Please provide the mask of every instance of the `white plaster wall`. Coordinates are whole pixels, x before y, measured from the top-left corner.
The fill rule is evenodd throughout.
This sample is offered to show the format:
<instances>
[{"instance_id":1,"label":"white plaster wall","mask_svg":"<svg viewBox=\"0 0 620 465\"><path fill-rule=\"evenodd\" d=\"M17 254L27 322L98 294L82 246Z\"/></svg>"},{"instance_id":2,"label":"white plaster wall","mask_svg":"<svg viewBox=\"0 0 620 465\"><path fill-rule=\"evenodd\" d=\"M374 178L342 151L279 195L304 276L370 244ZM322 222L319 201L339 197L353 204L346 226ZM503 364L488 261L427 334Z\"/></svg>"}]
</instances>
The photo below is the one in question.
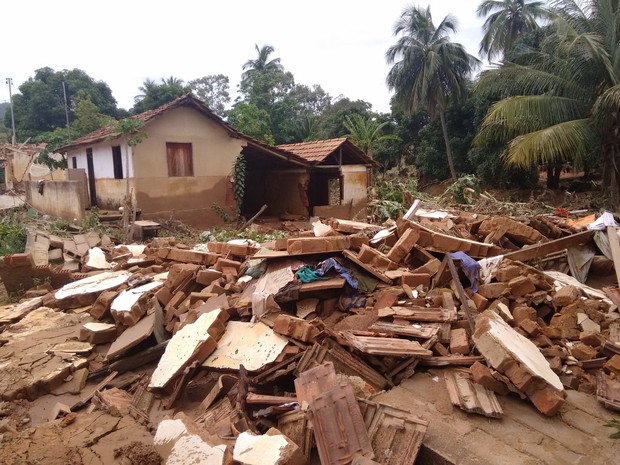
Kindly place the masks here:
<instances>
[{"instance_id":1,"label":"white plaster wall","mask_svg":"<svg viewBox=\"0 0 620 465\"><path fill-rule=\"evenodd\" d=\"M365 201L367 197L367 167L363 165L344 165L340 168L344 178L343 204L353 199L354 202L361 201Z\"/></svg>"},{"instance_id":2,"label":"white plaster wall","mask_svg":"<svg viewBox=\"0 0 620 465\"><path fill-rule=\"evenodd\" d=\"M115 140L98 143L88 147L83 147L67 153L68 167L72 169L72 157L77 157L77 167L85 169L88 176L88 171L86 153L86 148L92 148L93 156L94 173L96 179L105 179L107 178L114 179L114 174L112 154L112 146L120 145L123 163L123 177L127 177L126 160L126 153L124 144L119 140ZM130 158L129 161L129 177L133 177L133 161L131 148L129 147Z\"/></svg>"}]
</instances>

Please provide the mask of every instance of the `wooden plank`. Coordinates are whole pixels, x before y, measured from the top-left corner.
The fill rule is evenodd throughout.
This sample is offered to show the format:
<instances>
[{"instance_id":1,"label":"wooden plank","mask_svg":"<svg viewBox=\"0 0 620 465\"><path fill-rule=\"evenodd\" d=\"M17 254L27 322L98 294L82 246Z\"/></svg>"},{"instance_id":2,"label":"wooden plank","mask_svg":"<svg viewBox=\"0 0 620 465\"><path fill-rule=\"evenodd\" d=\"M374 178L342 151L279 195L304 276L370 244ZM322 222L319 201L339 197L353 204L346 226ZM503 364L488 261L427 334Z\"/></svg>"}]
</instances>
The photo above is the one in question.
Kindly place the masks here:
<instances>
[{"instance_id":1,"label":"wooden plank","mask_svg":"<svg viewBox=\"0 0 620 465\"><path fill-rule=\"evenodd\" d=\"M608 225L607 230L608 238L611 250L617 282L620 286L620 241L618 238L617 228Z\"/></svg>"},{"instance_id":2,"label":"wooden plank","mask_svg":"<svg viewBox=\"0 0 620 465\"><path fill-rule=\"evenodd\" d=\"M452 404L467 412L479 414L491 418L501 418L504 413L494 393L480 384L473 382L471 375L467 370L458 369L446 371L444 375L450 399Z\"/></svg>"},{"instance_id":3,"label":"wooden plank","mask_svg":"<svg viewBox=\"0 0 620 465\"><path fill-rule=\"evenodd\" d=\"M387 337L381 337L359 336L354 334L350 331L343 331L340 334L351 346L364 353L372 355L377 355L403 357L411 356L428 357L432 357L432 351L423 348L419 342L402 339Z\"/></svg>"},{"instance_id":4,"label":"wooden plank","mask_svg":"<svg viewBox=\"0 0 620 465\"><path fill-rule=\"evenodd\" d=\"M378 316L382 317L393 316L403 320L432 323L442 323L455 321L457 316L455 311L453 311L442 309L427 309L423 307L390 307L386 309L382 309L382 313Z\"/></svg>"},{"instance_id":5,"label":"wooden plank","mask_svg":"<svg viewBox=\"0 0 620 465\"><path fill-rule=\"evenodd\" d=\"M465 311L466 315L470 328L471 332L473 333L475 329L475 324L471 313L466 295L461 283L453 261L451 254L447 253L445 259L447 262L453 281L457 289L457 292L462 305Z\"/></svg>"},{"instance_id":6,"label":"wooden plank","mask_svg":"<svg viewBox=\"0 0 620 465\"><path fill-rule=\"evenodd\" d=\"M589 230L558 239L542 244L527 247L517 251L505 254L504 258L525 262L537 258L542 258L552 253L558 252L568 248L580 245L589 242L593 236L594 232Z\"/></svg>"},{"instance_id":7,"label":"wooden plank","mask_svg":"<svg viewBox=\"0 0 620 465\"><path fill-rule=\"evenodd\" d=\"M348 250L341 251L344 256L369 273L389 285L392 285L392 280L383 273L375 268L361 261L357 258L356 254Z\"/></svg>"},{"instance_id":8,"label":"wooden plank","mask_svg":"<svg viewBox=\"0 0 620 465\"><path fill-rule=\"evenodd\" d=\"M439 330L438 326L432 325L403 325L378 321L369 327L369 331L374 331L424 339L429 339L436 335Z\"/></svg>"},{"instance_id":9,"label":"wooden plank","mask_svg":"<svg viewBox=\"0 0 620 465\"><path fill-rule=\"evenodd\" d=\"M419 364L426 366L470 366L477 362L483 362L485 361L484 357L480 356L436 356L434 357L426 358L421 360Z\"/></svg>"}]
</instances>

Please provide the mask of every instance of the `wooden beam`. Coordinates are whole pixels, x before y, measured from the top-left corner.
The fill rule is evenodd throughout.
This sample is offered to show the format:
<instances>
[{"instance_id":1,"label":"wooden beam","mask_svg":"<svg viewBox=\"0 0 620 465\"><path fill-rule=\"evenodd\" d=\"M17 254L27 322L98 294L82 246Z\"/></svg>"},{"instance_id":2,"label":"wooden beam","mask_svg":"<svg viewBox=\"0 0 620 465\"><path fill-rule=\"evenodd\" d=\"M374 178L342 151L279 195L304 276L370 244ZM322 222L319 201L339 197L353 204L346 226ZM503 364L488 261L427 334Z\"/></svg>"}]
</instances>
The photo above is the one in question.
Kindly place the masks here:
<instances>
[{"instance_id":1,"label":"wooden beam","mask_svg":"<svg viewBox=\"0 0 620 465\"><path fill-rule=\"evenodd\" d=\"M537 258L541 258L553 253L575 246L583 244L591 240L594 233L594 231L588 230L545 243L524 248L520 250L503 255L505 258L518 261L528 261Z\"/></svg>"},{"instance_id":2,"label":"wooden beam","mask_svg":"<svg viewBox=\"0 0 620 465\"><path fill-rule=\"evenodd\" d=\"M620 286L620 242L618 238L617 228L610 226L607 227L608 238L612 254L617 281Z\"/></svg>"}]
</instances>

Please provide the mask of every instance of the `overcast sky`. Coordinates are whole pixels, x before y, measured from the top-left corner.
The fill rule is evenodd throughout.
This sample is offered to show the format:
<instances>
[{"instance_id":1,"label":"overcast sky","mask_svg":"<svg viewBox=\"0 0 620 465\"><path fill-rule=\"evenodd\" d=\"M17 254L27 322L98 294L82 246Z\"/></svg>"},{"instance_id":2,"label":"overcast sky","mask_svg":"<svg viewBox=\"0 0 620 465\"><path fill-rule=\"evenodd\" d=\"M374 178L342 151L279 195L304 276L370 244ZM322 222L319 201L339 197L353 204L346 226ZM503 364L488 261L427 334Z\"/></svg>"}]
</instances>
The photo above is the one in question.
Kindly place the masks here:
<instances>
[{"instance_id":1,"label":"overcast sky","mask_svg":"<svg viewBox=\"0 0 620 465\"><path fill-rule=\"evenodd\" d=\"M185 81L212 74L224 74L229 76L233 92L238 83L244 62L255 57L254 44L271 44L286 70L293 73L297 82L308 85L319 84L333 97L342 96L371 102L375 111L389 111L389 92L384 82L389 66L385 62L385 52L395 40L392 34L393 25L409 2L398 0L315 0L300 2L280 0L175 1L109 0L104 2L56 0L13 0L2 5L2 27L3 47L0 69L0 102L10 99L5 77L13 77L14 91L39 68L48 66L56 70L79 68L95 79L104 81L109 85L120 107L130 109L140 86L146 78L158 80L172 75ZM477 55L482 21L474 14L480 0L432 0L431 8L435 25L449 12L458 18L458 31L452 40L462 43L472 55ZM429 2L412 2L425 7Z\"/></svg>"}]
</instances>

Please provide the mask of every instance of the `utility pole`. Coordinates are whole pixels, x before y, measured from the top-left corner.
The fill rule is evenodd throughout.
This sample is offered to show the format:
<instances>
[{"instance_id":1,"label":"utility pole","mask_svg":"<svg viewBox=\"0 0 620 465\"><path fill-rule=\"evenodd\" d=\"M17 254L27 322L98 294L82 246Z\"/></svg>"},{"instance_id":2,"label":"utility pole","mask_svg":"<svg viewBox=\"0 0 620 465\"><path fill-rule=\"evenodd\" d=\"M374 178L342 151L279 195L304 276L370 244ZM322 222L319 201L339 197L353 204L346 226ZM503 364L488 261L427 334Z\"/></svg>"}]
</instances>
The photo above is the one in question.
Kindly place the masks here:
<instances>
[{"instance_id":1,"label":"utility pole","mask_svg":"<svg viewBox=\"0 0 620 465\"><path fill-rule=\"evenodd\" d=\"M69 115L67 101L67 97L65 83L63 80L62 84L64 97L64 102L66 117L66 122L68 134L68 139L71 140L70 125L69 119Z\"/></svg>"},{"instance_id":2,"label":"utility pole","mask_svg":"<svg viewBox=\"0 0 620 465\"><path fill-rule=\"evenodd\" d=\"M14 116L12 97L12 91L11 86L13 82L12 78L8 77L5 79L9 89L10 103L11 110L12 128L12 145L15 146L16 144L16 134Z\"/></svg>"}]
</instances>

